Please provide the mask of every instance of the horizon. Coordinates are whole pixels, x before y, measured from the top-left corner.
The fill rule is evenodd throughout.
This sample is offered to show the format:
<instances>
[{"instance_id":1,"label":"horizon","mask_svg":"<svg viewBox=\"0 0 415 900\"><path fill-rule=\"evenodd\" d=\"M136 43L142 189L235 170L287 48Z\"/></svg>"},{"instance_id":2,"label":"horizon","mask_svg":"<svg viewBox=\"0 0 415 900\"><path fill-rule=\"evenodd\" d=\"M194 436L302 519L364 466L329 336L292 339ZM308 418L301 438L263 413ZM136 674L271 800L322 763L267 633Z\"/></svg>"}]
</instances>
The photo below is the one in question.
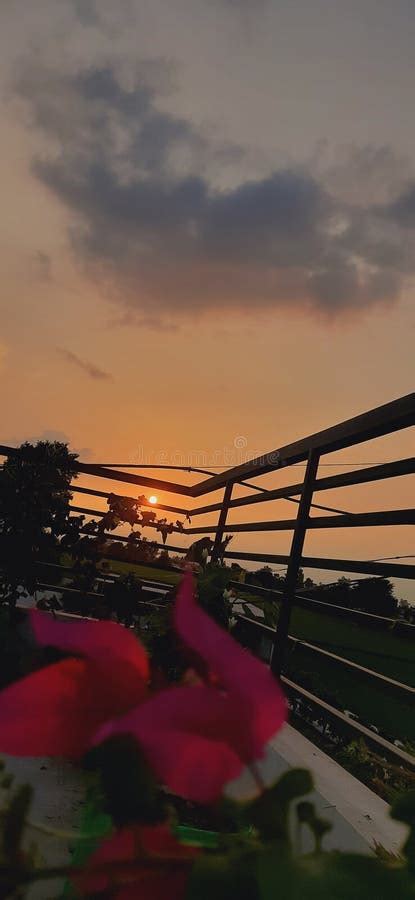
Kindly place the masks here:
<instances>
[{"instance_id":1,"label":"horizon","mask_svg":"<svg viewBox=\"0 0 415 900\"><path fill-rule=\"evenodd\" d=\"M413 387L415 216L415 125L403 111L412 109L415 8L405 0L394 3L287 0L120 0L42 0L30 7L18 0L3 6L0 46L3 224L0 251L2 325L0 359L3 405L2 442L15 445L47 436L66 441L86 462L119 460L146 465L162 460L197 459L206 469L268 451L407 394ZM411 552L407 527L309 534L306 554L371 559ZM330 492L328 504L355 511L407 507L413 475L386 483ZM413 431L407 430L323 460L333 471L413 455ZM288 553L289 537L252 534L233 538L234 548ZM415 603L415 587L398 582L395 592ZM271 516L292 517L291 504L282 500ZM264 485L286 483L282 474L262 478Z\"/></svg>"}]
</instances>

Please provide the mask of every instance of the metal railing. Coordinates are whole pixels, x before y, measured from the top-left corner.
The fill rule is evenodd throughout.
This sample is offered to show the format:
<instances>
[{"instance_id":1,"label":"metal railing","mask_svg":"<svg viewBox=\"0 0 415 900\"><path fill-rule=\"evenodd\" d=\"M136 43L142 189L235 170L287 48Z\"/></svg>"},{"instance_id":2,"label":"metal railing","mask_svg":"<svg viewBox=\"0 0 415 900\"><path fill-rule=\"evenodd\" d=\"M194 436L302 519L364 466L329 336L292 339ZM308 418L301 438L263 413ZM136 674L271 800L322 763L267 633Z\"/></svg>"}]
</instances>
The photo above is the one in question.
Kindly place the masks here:
<instances>
[{"instance_id":1,"label":"metal railing","mask_svg":"<svg viewBox=\"0 0 415 900\"><path fill-rule=\"evenodd\" d=\"M287 690L296 696L300 695L316 705L324 714L398 756L406 764L411 757L360 723L352 722L344 713L284 675L284 655L295 638L290 632L290 617L295 604L305 604L312 608L334 609L333 605L311 597L303 597L298 590L299 567L389 578L415 579L415 564L409 562L304 556L304 541L309 530L343 528L407 526L415 525L415 508L353 512L320 504L314 500L320 492L373 483L415 474L415 457L403 458L327 476L319 476L319 463L324 456L410 427L415 425L415 394L411 394L220 473L209 474L190 485L137 472L122 471L122 467L77 462L75 467L79 475L108 480L112 487L124 484L132 488L146 488L186 498L185 506L158 502L156 508L194 520L214 512L220 513L215 525L195 524L172 530L188 537L190 543L198 535L211 535L211 560L218 560L287 565L287 571L281 592L273 590L269 599L280 608L275 630L266 629L271 641L271 665L274 672L282 676ZM222 550L225 531L230 534L292 532L291 551L285 554L244 550ZM287 499L297 505L297 517L233 523L228 519L234 510ZM413 696L414 688L318 646L311 640L300 640L311 653L333 659L335 663L366 678L378 678L379 683ZM304 478L291 484L268 488L258 485L257 480L272 472L276 475L299 462L306 465ZM336 605L337 614L357 622L371 620L377 626L390 627L395 622L388 617ZM72 485L73 493L107 500L116 492L80 485L75 480ZM153 542L157 548L176 554L185 554L188 548L174 543L174 537L172 543ZM72 511L97 518L105 514L100 510L74 504ZM223 498L213 503L197 506L198 498L222 490ZM126 535L112 532L105 535L111 542L127 542ZM400 631L412 636L414 627L398 619ZM19 449L2 445L0 455L7 456L18 453ZM243 485L252 491L247 496L235 496L235 488ZM48 589L61 589L48 578L40 582ZM148 500L141 498L142 506L155 507ZM313 509L323 511L329 515L311 514ZM262 596L261 588L255 587L254 592ZM238 585L241 592L250 587ZM91 593L95 601L99 594Z\"/></svg>"},{"instance_id":2,"label":"metal railing","mask_svg":"<svg viewBox=\"0 0 415 900\"><path fill-rule=\"evenodd\" d=\"M218 560L225 530L229 533L292 531L292 540L290 554L263 553L248 551L225 551L224 559L288 565L278 622L275 634L272 667L275 673L281 673L288 636L291 610L295 599L299 567L312 568L393 578L415 579L415 565L408 563L392 563L376 561L306 557L302 554L307 530L321 529L415 525L415 508L352 513L339 510L331 516L309 516L313 506L333 511L332 507L322 507L312 502L317 492L415 474L415 456L325 477L318 477L319 462L324 455L348 448L415 425L415 397L413 393L324 430L222 472L208 476L191 485L124 471L111 466L76 462L77 473L136 487L145 487L194 499L223 488L223 501L198 507L157 504L158 509L193 518L218 510L219 517L216 525L184 528L179 531L189 536L213 534L212 560ZM298 509L296 518L255 521L233 524L228 521L229 511L238 508L295 497ZM270 490L250 483L250 479L281 470L299 463L307 463L303 481ZM83 486L73 485L74 492L108 499L109 493ZM232 497L235 486L242 484L252 488L252 493L243 497ZM168 544L157 545L178 554L186 552L185 548ZM103 514L87 507L73 507L91 516ZM3 445L0 453L6 456L20 451ZM123 541L124 537L110 533L107 538ZM151 506L145 499L142 504Z\"/></svg>"}]
</instances>

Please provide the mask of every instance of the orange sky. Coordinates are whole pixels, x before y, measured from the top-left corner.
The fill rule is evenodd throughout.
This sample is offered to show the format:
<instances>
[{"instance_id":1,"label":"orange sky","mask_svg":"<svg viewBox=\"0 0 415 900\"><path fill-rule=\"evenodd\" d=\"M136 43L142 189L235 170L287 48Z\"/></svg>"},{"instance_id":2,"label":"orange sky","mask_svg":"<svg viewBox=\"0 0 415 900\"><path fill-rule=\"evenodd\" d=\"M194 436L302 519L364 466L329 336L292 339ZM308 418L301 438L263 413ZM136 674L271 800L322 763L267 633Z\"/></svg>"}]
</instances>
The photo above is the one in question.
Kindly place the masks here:
<instances>
[{"instance_id":1,"label":"orange sky","mask_svg":"<svg viewBox=\"0 0 415 900\"><path fill-rule=\"evenodd\" d=\"M87 461L146 462L206 459L206 464L233 463L234 439L244 437L248 456L274 448L413 391L415 317L410 253L399 262L399 290L390 288L390 294L346 296L340 313L321 293L317 304L303 293L309 253L316 253L320 232L305 246L300 269L269 269L269 283L277 285L276 301L269 300L262 272L268 265L248 228L237 247L226 243L245 215L245 192L234 187L264 181L274 191L273 172L288 165L322 184L336 203L336 220L330 220L330 240L344 215L353 221L353 252L334 272L344 288L354 264L363 281L372 265L365 254L375 226L385 244L385 258L375 263L387 285L393 252L411 238L401 224L374 223L373 212L412 184L415 138L412 121L411 52L406 40L408 6L398 2L395 21L389 24L387 7L364 0L362 22L329 14L321 30L324 3L316 2L314 30L304 3L302 20L264 1L259 21L247 1L243 18L234 20L230 4L217 0L215 14L196 2L189 17L184 1L119 4L89 2L90 21L75 18L75 2L41 0L36 15L22 2L7 10L0 40L2 93L1 140L2 219L0 253L2 442L16 443L48 434L62 435ZM108 278L105 258L88 260L78 251L82 224L92 227L94 240L107 240L108 215L103 233L102 212L89 219L36 170L34 160L53 158L80 175L90 144L88 106L78 108L73 87L63 86L61 119L49 109L48 131L40 121L37 100L49 105L60 76L108 64L130 76L144 58L164 128L183 132L192 161L175 158L148 178L165 183L185 165L209 185L206 218L215 195L214 224L187 222L189 241L196 229L207 228L202 260L194 250L187 260L182 231L159 232L150 270L137 268L126 219L117 218L107 254L122 234L118 262ZM413 528L404 527L317 532L307 539L307 554L369 558L414 552ZM318 502L355 511L414 506L413 477L319 495ZM343 452L345 462L378 462L413 454L413 430ZM233 547L285 553L290 541L287 534L235 536ZM292 516L293 504L282 502L248 511L254 519ZM289 255L302 239L295 232L271 237ZM268 240L263 212L268 196L264 187L264 197L250 207ZM392 74L389 55L379 52L386 35L398 61ZM215 228L221 227L228 257L222 260L215 242ZM29 65L31 75L23 89L14 87ZM158 136L150 147L150 166L160 149ZM340 54L344 34L349 39L350 59ZM415 598L412 588L399 583L398 592ZM146 230L139 253L155 235ZM338 265L338 247L326 249ZM370 16L377 14L378 31L372 29ZM154 59L149 69L148 35ZM363 79L364 59L372 77ZM284 38L278 54L274 50L282 32ZM385 92L383 109L379 102L380 86ZM151 127L160 122L151 110ZM249 266L244 256L255 253ZM280 484L286 473L272 480Z\"/></svg>"}]
</instances>

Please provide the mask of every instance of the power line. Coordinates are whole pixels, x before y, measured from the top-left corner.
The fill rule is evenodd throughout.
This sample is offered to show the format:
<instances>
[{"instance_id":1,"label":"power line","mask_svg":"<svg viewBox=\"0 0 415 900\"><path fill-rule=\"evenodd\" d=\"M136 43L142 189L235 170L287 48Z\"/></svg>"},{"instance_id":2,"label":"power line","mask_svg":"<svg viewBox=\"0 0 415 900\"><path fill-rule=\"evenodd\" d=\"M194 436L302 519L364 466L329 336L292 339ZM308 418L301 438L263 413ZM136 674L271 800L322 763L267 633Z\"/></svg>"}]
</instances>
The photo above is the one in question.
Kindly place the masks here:
<instances>
[{"instance_id":1,"label":"power line","mask_svg":"<svg viewBox=\"0 0 415 900\"><path fill-rule=\"evenodd\" d=\"M393 556L389 557L379 558L368 560L368 562L372 562L383 561L394 560L415 558L415 554L411 554L407 555Z\"/></svg>"},{"instance_id":2,"label":"power line","mask_svg":"<svg viewBox=\"0 0 415 900\"><path fill-rule=\"evenodd\" d=\"M208 475L212 474L211 470L222 470L226 471L229 467L224 465L213 465L209 466L209 470L187 465L172 465L151 463L145 464L94 462L91 465L109 468L151 469L160 469L175 470L199 473ZM319 463L319 467L340 467L369 466L383 465L390 461L362 462ZM306 467L307 463L300 462L294 464L286 468L301 467Z\"/></svg>"}]
</instances>

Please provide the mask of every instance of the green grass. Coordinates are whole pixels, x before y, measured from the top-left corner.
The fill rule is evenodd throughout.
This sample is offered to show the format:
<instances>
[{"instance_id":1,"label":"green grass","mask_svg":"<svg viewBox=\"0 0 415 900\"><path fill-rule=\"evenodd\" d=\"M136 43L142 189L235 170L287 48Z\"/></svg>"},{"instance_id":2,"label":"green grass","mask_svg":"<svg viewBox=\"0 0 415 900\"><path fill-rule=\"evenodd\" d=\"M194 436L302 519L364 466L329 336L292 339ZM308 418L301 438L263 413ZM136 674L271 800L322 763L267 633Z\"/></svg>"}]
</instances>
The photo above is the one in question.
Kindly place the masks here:
<instances>
[{"instance_id":1,"label":"green grass","mask_svg":"<svg viewBox=\"0 0 415 900\"><path fill-rule=\"evenodd\" d=\"M359 716L362 723L375 726L388 738L415 743L415 721L413 696L390 688L387 684L371 679L366 679L358 671L338 664L326 657L321 657L298 644L295 649L288 653L285 672L293 681L297 681L316 694L341 709L349 709Z\"/></svg>"},{"instance_id":2,"label":"green grass","mask_svg":"<svg viewBox=\"0 0 415 900\"><path fill-rule=\"evenodd\" d=\"M296 637L317 644L323 648L411 686L415 687L415 641L397 635L391 630L383 630L343 619L326 613L312 611L301 607L294 607L289 632Z\"/></svg>"},{"instance_id":3,"label":"green grass","mask_svg":"<svg viewBox=\"0 0 415 900\"><path fill-rule=\"evenodd\" d=\"M297 681L322 698L343 709L349 709L358 715L362 722L374 725L391 738L415 742L415 722L413 697L337 662L300 645L290 644L287 654L285 672L293 681ZM368 668L409 685L415 688L415 641L401 636L391 629L381 630L378 625L370 626L364 622L358 623L339 617L332 613L296 606L292 612L289 631L292 636L311 643ZM242 594L241 601L257 603L260 608L266 608L267 603L251 594Z\"/></svg>"},{"instance_id":4,"label":"green grass","mask_svg":"<svg viewBox=\"0 0 415 900\"><path fill-rule=\"evenodd\" d=\"M376 725L382 732L394 738L415 742L415 720L412 697L365 676L361 673L298 645L287 654L287 673L293 680L297 680L312 691L343 709L349 709L358 714L363 722ZM296 606L291 613L290 634L382 674L415 687L415 641L397 634L392 628L380 629L378 625L369 626L364 620L360 623L339 617L329 610L323 611ZM154 567L149 564L139 564L110 560L110 570L120 574L132 572L139 578L156 581L171 586L177 584L181 577L179 573ZM259 608L269 609L269 602L257 597L253 589L252 593L240 595L241 602L256 603Z\"/></svg>"},{"instance_id":5,"label":"green grass","mask_svg":"<svg viewBox=\"0 0 415 900\"><path fill-rule=\"evenodd\" d=\"M180 579L180 573L175 572L152 567L146 564L136 564L122 561L110 560L110 571L119 574L131 573L144 580L153 580L171 586L177 584Z\"/></svg>"}]
</instances>

